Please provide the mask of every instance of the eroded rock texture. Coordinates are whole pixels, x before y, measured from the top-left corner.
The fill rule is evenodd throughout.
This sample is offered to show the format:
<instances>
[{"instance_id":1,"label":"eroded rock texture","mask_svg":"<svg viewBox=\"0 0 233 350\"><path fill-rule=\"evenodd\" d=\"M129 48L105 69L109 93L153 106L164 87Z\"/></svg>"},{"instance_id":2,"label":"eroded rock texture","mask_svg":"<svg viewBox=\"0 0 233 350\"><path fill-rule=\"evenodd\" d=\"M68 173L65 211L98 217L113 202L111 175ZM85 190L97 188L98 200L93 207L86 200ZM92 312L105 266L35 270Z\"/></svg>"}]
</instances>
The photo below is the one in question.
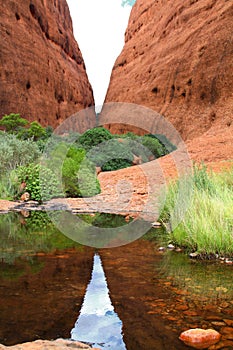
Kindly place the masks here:
<instances>
[{"instance_id":1,"label":"eroded rock texture","mask_svg":"<svg viewBox=\"0 0 233 350\"><path fill-rule=\"evenodd\" d=\"M79 110L94 104L92 89L87 78L85 67L81 53L73 35L72 23L68 6L65 0L0 0L1 15L0 34L0 62L1 66L0 77L0 117L9 113L20 113L24 117L31 121L36 119L44 125L56 126L72 114Z\"/></svg>"},{"instance_id":2,"label":"eroded rock texture","mask_svg":"<svg viewBox=\"0 0 233 350\"><path fill-rule=\"evenodd\" d=\"M233 6L232 0L138 0L132 10L127 31L125 35L125 45L122 52L115 63L107 95L106 102L129 102L146 106L162 114L172 122L184 139L191 139L202 134L211 128L228 130L232 122L233 100ZM114 125L114 132L118 131Z\"/></svg>"}]
</instances>

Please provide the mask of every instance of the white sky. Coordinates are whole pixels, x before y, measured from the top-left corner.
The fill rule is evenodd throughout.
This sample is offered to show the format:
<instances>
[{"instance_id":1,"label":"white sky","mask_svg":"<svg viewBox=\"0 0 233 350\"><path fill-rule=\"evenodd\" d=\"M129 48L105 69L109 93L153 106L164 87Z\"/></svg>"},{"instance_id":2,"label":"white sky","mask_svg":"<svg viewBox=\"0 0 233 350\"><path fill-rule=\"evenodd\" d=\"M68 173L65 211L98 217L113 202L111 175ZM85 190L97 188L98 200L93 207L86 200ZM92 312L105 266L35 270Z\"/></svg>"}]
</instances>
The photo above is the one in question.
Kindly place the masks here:
<instances>
[{"instance_id":1,"label":"white sky","mask_svg":"<svg viewBox=\"0 0 233 350\"><path fill-rule=\"evenodd\" d=\"M89 80L93 88L96 107L101 106L103 103L107 90L112 69L115 61L122 49L124 44L124 34L127 26L131 8L130 6L122 7L121 4L121 0L67 0L73 22L74 34L84 59ZM100 111L98 107L96 111Z\"/></svg>"}]
</instances>

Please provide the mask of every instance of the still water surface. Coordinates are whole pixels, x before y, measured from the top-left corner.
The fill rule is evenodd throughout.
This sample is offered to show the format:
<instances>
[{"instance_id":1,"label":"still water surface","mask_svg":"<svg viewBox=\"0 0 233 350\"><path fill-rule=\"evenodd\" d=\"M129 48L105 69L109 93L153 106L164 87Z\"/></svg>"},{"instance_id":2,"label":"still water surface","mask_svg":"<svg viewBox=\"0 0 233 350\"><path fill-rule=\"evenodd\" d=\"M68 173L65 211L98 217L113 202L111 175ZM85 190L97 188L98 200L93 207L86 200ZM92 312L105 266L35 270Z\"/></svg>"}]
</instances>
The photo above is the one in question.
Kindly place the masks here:
<instances>
[{"instance_id":1,"label":"still water surface","mask_svg":"<svg viewBox=\"0 0 233 350\"><path fill-rule=\"evenodd\" d=\"M220 263L193 261L183 254L169 251L161 252L157 249L161 245L162 233L158 230L152 230L142 238L130 244L117 248L96 250L82 246L70 240L57 231L48 220L44 212L24 214L0 214L0 232L1 238L0 255L0 343L7 345L38 339L55 339L59 337L76 339L93 344L103 349L152 350L172 349L176 350L189 349L177 338L182 330L195 327L213 328L220 330L225 320L233 320L232 266L226 266Z\"/></svg>"}]
</instances>

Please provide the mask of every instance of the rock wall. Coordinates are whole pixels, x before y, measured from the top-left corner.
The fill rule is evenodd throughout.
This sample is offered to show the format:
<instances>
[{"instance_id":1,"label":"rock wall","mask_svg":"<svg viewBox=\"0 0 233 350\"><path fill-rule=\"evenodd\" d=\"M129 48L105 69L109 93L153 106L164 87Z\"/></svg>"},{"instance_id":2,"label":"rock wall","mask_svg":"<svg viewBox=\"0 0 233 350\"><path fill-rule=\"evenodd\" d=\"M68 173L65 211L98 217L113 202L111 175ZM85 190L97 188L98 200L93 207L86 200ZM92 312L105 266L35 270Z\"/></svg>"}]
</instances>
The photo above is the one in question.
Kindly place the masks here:
<instances>
[{"instance_id":1,"label":"rock wall","mask_svg":"<svg viewBox=\"0 0 233 350\"><path fill-rule=\"evenodd\" d=\"M0 62L1 66L0 77L0 116L11 113L19 113L30 121L37 119L44 126L49 125L56 126L72 114L86 107L94 105L93 92L88 80L81 52L74 38L71 18L66 0L0 0L1 15L0 34Z\"/></svg>"},{"instance_id":2,"label":"rock wall","mask_svg":"<svg viewBox=\"0 0 233 350\"><path fill-rule=\"evenodd\" d=\"M232 0L137 0L132 10L127 31L125 35L125 45L114 66L105 102L130 102L148 107L160 113L170 120L181 134L184 139L191 139L202 134L211 128L229 129L232 122L233 100L233 6ZM116 126L110 127L111 131L118 132Z\"/></svg>"}]
</instances>

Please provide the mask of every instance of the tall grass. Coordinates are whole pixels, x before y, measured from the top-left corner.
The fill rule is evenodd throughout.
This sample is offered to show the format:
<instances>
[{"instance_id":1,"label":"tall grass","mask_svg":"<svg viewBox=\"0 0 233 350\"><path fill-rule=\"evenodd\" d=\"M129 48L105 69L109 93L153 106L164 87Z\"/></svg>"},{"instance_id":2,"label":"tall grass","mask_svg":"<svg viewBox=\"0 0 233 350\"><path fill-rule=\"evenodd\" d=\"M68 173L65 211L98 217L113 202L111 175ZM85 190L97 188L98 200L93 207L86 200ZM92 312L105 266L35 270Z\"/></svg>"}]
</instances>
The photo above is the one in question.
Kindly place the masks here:
<instances>
[{"instance_id":1,"label":"tall grass","mask_svg":"<svg viewBox=\"0 0 233 350\"><path fill-rule=\"evenodd\" d=\"M195 251L201 254L208 254L233 255L233 167L228 171L217 174L208 173L204 165L200 166L194 165L193 172L189 177L185 177L171 183L168 189L165 205L160 218L161 220L170 222L171 232L168 232L170 240L177 245L187 248L190 251ZM176 200L179 190L179 182L186 183L187 187L192 185L192 196L182 221L176 225L173 224L178 222L177 217L177 209L175 209Z\"/></svg>"},{"instance_id":2,"label":"tall grass","mask_svg":"<svg viewBox=\"0 0 233 350\"><path fill-rule=\"evenodd\" d=\"M11 200L15 199L15 196L18 189L17 189L16 185L17 181L17 177L15 172L14 171L10 172L8 170L8 172L2 175L0 175L0 199Z\"/></svg>"}]
</instances>

